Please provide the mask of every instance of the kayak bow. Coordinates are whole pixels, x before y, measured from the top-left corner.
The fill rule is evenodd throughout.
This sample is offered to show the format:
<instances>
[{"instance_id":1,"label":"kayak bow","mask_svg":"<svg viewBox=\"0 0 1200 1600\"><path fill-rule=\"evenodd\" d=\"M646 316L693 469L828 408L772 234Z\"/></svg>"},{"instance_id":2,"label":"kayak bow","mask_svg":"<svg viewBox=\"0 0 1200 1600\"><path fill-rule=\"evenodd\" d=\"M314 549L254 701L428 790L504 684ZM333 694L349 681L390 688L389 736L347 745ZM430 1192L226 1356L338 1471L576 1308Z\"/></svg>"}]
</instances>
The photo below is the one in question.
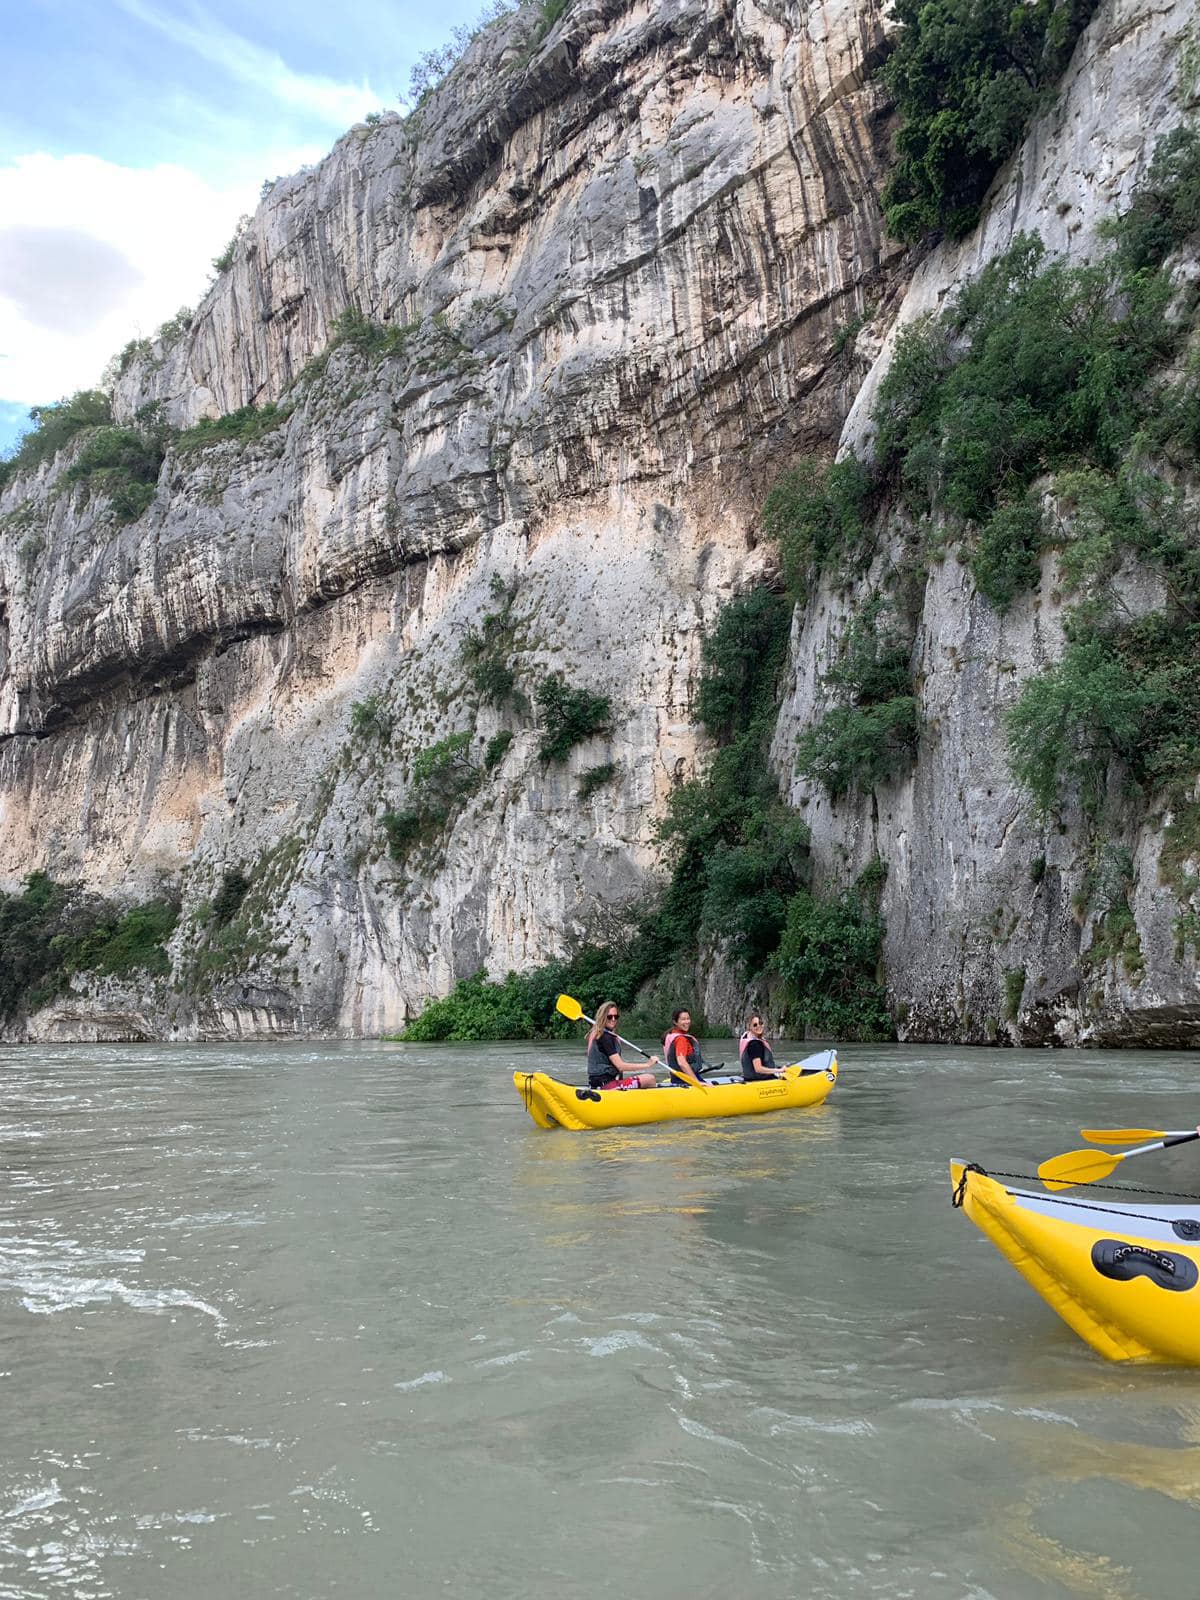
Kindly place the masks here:
<instances>
[{"instance_id":1,"label":"kayak bow","mask_svg":"<svg viewBox=\"0 0 1200 1600\"><path fill-rule=\"evenodd\" d=\"M1111 1204L1077 1195L1070 1198L1010 1187L959 1160L950 1162L955 1201L1044 1300L1079 1336L1109 1360L1200 1365L1200 1204Z\"/></svg>"}]
</instances>

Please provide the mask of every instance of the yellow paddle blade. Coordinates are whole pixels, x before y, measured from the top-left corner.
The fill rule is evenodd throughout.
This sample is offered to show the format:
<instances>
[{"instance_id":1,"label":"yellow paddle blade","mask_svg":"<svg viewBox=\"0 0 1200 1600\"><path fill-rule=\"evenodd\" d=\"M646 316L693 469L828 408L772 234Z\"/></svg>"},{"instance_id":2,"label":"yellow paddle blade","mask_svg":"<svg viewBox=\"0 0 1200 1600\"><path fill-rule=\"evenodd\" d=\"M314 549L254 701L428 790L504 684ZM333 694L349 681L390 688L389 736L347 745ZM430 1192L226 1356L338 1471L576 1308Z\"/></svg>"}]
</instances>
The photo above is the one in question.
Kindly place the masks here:
<instances>
[{"instance_id":1,"label":"yellow paddle blade","mask_svg":"<svg viewBox=\"0 0 1200 1600\"><path fill-rule=\"evenodd\" d=\"M1137 1144L1168 1137L1170 1131L1139 1128L1121 1128L1117 1129L1081 1129L1081 1136L1091 1144Z\"/></svg>"},{"instance_id":2,"label":"yellow paddle blade","mask_svg":"<svg viewBox=\"0 0 1200 1600\"><path fill-rule=\"evenodd\" d=\"M1080 1149L1043 1161L1037 1168L1038 1177L1053 1191L1078 1184L1096 1182L1108 1177L1125 1156L1092 1149Z\"/></svg>"},{"instance_id":3,"label":"yellow paddle blade","mask_svg":"<svg viewBox=\"0 0 1200 1600\"><path fill-rule=\"evenodd\" d=\"M583 1015L583 1011L579 1002L569 995L559 994L556 1003L556 1009L571 1021L578 1021Z\"/></svg>"},{"instance_id":4,"label":"yellow paddle blade","mask_svg":"<svg viewBox=\"0 0 1200 1600\"><path fill-rule=\"evenodd\" d=\"M669 1068L671 1075L691 1085L699 1087L706 1092L709 1087L689 1068L676 1066Z\"/></svg>"}]
</instances>

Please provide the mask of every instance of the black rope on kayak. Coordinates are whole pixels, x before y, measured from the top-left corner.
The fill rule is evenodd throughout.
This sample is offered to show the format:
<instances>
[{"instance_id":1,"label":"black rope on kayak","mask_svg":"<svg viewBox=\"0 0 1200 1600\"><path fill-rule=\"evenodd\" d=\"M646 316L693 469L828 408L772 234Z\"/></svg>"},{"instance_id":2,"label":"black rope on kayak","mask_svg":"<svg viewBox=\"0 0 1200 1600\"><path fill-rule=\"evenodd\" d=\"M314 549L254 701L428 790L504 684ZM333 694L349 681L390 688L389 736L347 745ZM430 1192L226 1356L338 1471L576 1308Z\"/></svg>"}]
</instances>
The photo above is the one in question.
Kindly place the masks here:
<instances>
[{"instance_id":1,"label":"black rope on kayak","mask_svg":"<svg viewBox=\"0 0 1200 1600\"><path fill-rule=\"evenodd\" d=\"M1040 1182L1036 1174L990 1171L973 1162L964 1168L963 1174L952 1196L952 1204L960 1208L964 1201L968 1174L974 1172L986 1177L1017 1179L1023 1181ZM1200 1203L1200 1196L1172 1191L1161 1191L1144 1187L1089 1183L1087 1187L1103 1191L1147 1194L1162 1198L1172 1198ZM1144 1211L1135 1212L1113 1206L1103 1205L1104 1212L1116 1216L1125 1216L1144 1221L1154 1221L1170 1227L1185 1219L1168 1218L1150 1214ZM1053 1198L1054 1205L1083 1209L1095 1209L1094 1203L1086 1201L1064 1199L1056 1195L1050 1196L1035 1195L1034 1198Z\"/></svg>"},{"instance_id":2,"label":"black rope on kayak","mask_svg":"<svg viewBox=\"0 0 1200 1600\"><path fill-rule=\"evenodd\" d=\"M534 1097L533 1080L534 1075L530 1073L523 1074L522 1095L525 1108L531 1115Z\"/></svg>"},{"instance_id":3,"label":"black rope on kayak","mask_svg":"<svg viewBox=\"0 0 1200 1600\"><path fill-rule=\"evenodd\" d=\"M1161 1198L1176 1199L1200 1203L1200 1195L1181 1191L1167 1191L1141 1186L1124 1185L1104 1183L1097 1181L1082 1180L1072 1186L1087 1187L1105 1192L1144 1194ZM1013 1178L1023 1181L1043 1182L1036 1174L992 1172L989 1176ZM1064 1204L1081 1204L1082 1202L1064 1202Z\"/></svg>"},{"instance_id":4,"label":"black rope on kayak","mask_svg":"<svg viewBox=\"0 0 1200 1600\"><path fill-rule=\"evenodd\" d=\"M976 1163L969 1163L964 1168L960 1179L952 1194L952 1206L957 1209L962 1207L965 1198L965 1194L969 1173L977 1173L985 1177L989 1175L983 1167Z\"/></svg>"}]
</instances>

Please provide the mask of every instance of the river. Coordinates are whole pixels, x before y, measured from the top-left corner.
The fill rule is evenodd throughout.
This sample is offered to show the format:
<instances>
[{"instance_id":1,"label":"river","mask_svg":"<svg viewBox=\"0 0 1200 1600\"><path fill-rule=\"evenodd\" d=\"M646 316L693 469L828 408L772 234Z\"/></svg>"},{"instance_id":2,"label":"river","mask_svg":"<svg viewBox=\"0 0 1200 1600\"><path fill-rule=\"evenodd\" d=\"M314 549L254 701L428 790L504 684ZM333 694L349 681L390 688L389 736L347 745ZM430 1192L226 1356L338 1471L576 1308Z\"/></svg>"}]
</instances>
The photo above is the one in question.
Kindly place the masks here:
<instances>
[{"instance_id":1,"label":"river","mask_svg":"<svg viewBox=\"0 0 1200 1600\"><path fill-rule=\"evenodd\" d=\"M842 1080L824 1108L737 1121L585 1135L535 1129L510 1082L513 1067L575 1071L578 1049L362 1044L33 1048L0 1052L0 1600L168 1600L234 1596L675 1600L902 1600L1154 1600L1195 1593L1200 1541L1200 1372L1107 1365L1074 1337L949 1202L946 1157L956 1153L1011 1171L1078 1144L1082 1124L1191 1125L1196 1055L852 1047L842 1052ZM1195 1146L1139 1163L1141 1179L1200 1192Z\"/></svg>"}]
</instances>

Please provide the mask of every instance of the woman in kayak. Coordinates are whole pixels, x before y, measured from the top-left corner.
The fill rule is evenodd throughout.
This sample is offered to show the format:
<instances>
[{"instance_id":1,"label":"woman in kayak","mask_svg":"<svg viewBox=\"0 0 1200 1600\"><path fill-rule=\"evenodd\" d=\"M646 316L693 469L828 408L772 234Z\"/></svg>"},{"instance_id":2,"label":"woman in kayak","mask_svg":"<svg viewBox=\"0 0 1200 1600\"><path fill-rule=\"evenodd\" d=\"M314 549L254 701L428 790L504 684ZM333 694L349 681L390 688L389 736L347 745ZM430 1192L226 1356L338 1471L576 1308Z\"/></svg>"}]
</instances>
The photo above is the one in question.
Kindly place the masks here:
<instances>
[{"instance_id":1,"label":"woman in kayak","mask_svg":"<svg viewBox=\"0 0 1200 1600\"><path fill-rule=\"evenodd\" d=\"M763 1019L760 1013L752 1013L748 1019L745 1031L742 1035L739 1044L740 1059L744 1081L750 1082L770 1078L779 1078L781 1074L777 1067L768 1042L765 1037Z\"/></svg>"},{"instance_id":2,"label":"woman in kayak","mask_svg":"<svg viewBox=\"0 0 1200 1600\"><path fill-rule=\"evenodd\" d=\"M687 1008L680 1008L673 1013L671 1028L664 1040L664 1057L669 1068L680 1071L686 1075L699 1076L703 1066L699 1043L691 1032L691 1018Z\"/></svg>"},{"instance_id":3,"label":"woman in kayak","mask_svg":"<svg viewBox=\"0 0 1200 1600\"><path fill-rule=\"evenodd\" d=\"M619 1052L620 1042L615 1031L620 1014L615 1002L605 1002L600 1008L587 1037L587 1062L589 1087L599 1090L621 1090L656 1087L656 1079L651 1071L640 1071L623 1062ZM658 1057L650 1057L648 1067L658 1065Z\"/></svg>"}]
</instances>

